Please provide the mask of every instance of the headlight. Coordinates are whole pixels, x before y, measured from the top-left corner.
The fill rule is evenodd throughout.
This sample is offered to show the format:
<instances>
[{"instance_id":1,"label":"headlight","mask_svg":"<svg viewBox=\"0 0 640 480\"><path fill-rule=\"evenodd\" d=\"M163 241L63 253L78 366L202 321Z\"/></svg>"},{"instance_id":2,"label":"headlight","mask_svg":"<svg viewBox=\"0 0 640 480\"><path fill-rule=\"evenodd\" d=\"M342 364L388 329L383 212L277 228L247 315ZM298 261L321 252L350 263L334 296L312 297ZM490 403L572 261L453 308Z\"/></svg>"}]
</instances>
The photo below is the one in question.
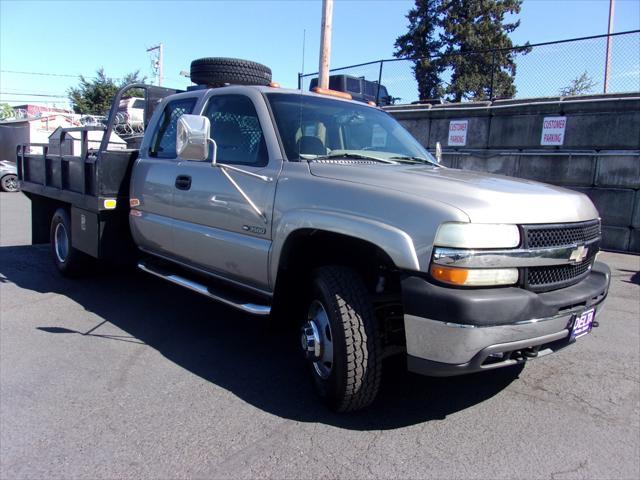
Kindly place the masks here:
<instances>
[{"instance_id":1,"label":"headlight","mask_svg":"<svg viewBox=\"0 0 640 480\"><path fill-rule=\"evenodd\" d=\"M517 225L503 224L451 223L443 223L439 228L436 234L434 245L443 247L462 248L506 248L517 247L520 243L520 235Z\"/></svg>"},{"instance_id":2,"label":"headlight","mask_svg":"<svg viewBox=\"0 0 640 480\"><path fill-rule=\"evenodd\" d=\"M487 286L510 285L517 283L519 274L517 268L489 269L473 269L455 268L436 265L431 265L431 274L433 278L441 282L458 286Z\"/></svg>"}]
</instances>

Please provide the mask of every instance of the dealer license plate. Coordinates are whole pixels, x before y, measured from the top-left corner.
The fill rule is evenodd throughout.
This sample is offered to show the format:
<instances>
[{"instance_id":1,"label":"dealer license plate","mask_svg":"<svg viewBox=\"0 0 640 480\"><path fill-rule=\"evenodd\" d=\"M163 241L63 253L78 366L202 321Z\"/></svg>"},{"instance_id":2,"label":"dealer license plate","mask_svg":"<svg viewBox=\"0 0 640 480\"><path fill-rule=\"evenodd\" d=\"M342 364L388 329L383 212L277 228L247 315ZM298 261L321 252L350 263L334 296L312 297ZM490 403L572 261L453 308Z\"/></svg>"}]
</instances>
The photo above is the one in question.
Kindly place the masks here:
<instances>
[{"instance_id":1,"label":"dealer license plate","mask_svg":"<svg viewBox=\"0 0 640 480\"><path fill-rule=\"evenodd\" d=\"M592 330L595 313L595 308L585 311L576 318L572 329L571 336L572 339L576 339L587 334Z\"/></svg>"}]
</instances>

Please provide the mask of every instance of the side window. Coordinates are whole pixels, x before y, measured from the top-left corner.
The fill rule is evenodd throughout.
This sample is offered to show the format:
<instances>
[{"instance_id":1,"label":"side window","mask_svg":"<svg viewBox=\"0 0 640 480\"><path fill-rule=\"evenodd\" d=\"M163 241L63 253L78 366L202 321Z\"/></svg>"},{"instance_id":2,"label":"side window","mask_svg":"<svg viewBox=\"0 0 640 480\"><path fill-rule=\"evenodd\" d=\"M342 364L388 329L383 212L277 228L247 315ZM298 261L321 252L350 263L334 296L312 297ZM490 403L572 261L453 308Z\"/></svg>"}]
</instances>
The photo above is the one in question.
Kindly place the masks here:
<instances>
[{"instance_id":1,"label":"side window","mask_svg":"<svg viewBox=\"0 0 640 480\"><path fill-rule=\"evenodd\" d=\"M346 77L347 83L347 91L355 93L361 93L360 83L360 79L356 78Z\"/></svg>"},{"instance_id":2,"label":"side window","mask_svg":"<svg viewBox=\"0 0 640 480\"><path fill-rule=\"evenodd\" d=\"M152 145L150 149L149 155L154 157L163 158L176 158L176 128L178 119L181 115L191 113L196 103L196 98L188 98L171 101L167 104L163 112L154 135Z\"/></svg>"},{"instance_id":3,"label":"side window","mask_svg":"<svg viewBox=\"0 0 640 480\"><path fill-rule=\"evenodd\" d=\"M205 113L211 124L211 135L217 145L217 161L221 163L240 164L258 166L265 166L268 162L268 155L264 135L260 125L257 113L251 100L243 95L219 95L210 98Z\"/></svg>"},{"instance_id":4,"label":"side window","mask_svg":"<svg viewBox=\"0 0 640 480\"><path fill-rule=\"evenodd\" d=\"M365 93L366 95L375 97L377 93L377 84L369 81L364 81Z\"/></svg>"}]
</instances>

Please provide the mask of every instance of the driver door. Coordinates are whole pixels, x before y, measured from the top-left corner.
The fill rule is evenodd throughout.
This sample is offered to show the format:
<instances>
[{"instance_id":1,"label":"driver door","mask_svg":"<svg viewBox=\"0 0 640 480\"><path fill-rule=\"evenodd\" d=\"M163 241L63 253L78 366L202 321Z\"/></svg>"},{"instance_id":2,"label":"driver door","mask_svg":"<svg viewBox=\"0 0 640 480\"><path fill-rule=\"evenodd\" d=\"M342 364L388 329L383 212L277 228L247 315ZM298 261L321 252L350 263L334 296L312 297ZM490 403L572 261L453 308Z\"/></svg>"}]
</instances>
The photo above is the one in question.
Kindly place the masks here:
<instances>
[{"instance_id":1,"label":"driver door","mask_svg":"<svg viewBox=\"0 0 640 480\"><path fill-rule=\"evenodd\" d=\"M222 165L229 165L272 179L267 181L228 169L227 173L259 210L255 210L226 176L222 168L212 166L211 162L179 160L174 195L174 236L176 252L184 261L220 277L265 291L269 291L268 270L268 257L271 244L271 222L277 175L281 167L281 161L276 152L269 152L264 126L270 124L263 104L260 113L255 104L263 101L261 97L253 99L244 94L222 93L215 92L207 101L203 114L209 118L211 125L211 136L217 144L217 162Z\"/></svg>"}]
</instances>

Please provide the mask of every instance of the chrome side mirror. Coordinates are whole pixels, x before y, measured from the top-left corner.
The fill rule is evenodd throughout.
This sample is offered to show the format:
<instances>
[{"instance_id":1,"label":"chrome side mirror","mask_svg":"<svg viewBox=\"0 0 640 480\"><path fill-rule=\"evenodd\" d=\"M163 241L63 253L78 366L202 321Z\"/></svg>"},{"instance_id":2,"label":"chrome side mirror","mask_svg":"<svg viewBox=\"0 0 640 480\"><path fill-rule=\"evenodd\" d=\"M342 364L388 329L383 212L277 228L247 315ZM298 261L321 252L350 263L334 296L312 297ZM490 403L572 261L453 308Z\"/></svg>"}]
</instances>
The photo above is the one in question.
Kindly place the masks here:
<instances>
[{"instance_id":1,"label":"chrome side mirror","mask_svg":"<svg viewBox=\"0 0 640 480\"><path fill-rule=\"evenodd\" d=\"M442 157L442 147L440 142L439 141L436 143L435 152L435 156L437 163L441 163Z\"/></svg>"},{"instance_id":2,"label":"chrome side mirror","mask_svg":"<svg viewBox=\"0 0 640 480\"><path fill-rule=\"evenodd\" d=\"M178 156L186 160L203 161L208 158L208 146L211 128L209 119L205 116L185 114L178 119L176 137L176 151Z\"/></svg>"}]
</instances>

